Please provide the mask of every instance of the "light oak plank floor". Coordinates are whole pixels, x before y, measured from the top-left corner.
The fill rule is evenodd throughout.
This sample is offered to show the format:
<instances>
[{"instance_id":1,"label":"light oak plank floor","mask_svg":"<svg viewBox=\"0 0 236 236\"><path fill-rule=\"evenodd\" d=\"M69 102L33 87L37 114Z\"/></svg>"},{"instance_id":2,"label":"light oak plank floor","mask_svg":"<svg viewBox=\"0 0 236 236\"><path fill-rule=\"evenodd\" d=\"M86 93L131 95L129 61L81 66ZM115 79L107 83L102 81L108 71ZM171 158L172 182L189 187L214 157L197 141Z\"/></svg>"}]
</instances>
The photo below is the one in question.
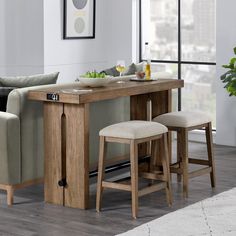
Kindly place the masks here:
<instances>
[{"instance_id":1,"label":"light oak plank floor","mask_svg":"<svg viewBox=\"0 0 236 236\"><path fill-rule=\"evenodd\" d=\"M189 197L187 201L182 198L182 186L176 183L176 176L173 177L173 183L174 205L170 208L167 206L164 191L157 192L140 198L139 205L139 219L133 220L131 216L131 201L130 194L127 192L108 190L104 192L102 204L102 211L100 214L96 213L95 208L96 178L91 179L91 199L90 201L91 209L85 211L46 204L43 201L43 186L39 185L16 191L15 204L11 207L6 206L6 195L2 190L0 193L0 235L8 236L12 235L22 235L26 236L41 235L59 236L61 235L72 236L77 235L81 236L94 235L114 235L128 230L144 223L191 204L230 189L236 186L236 148L232 147L218 146L214 147L216 161L217 187L213 190L211 189L209 176L203 176L190 180ZM190 143L190 151L191 157L202 157L206 156L206 146L202 144Z\"/></svg>"}]
</instances>

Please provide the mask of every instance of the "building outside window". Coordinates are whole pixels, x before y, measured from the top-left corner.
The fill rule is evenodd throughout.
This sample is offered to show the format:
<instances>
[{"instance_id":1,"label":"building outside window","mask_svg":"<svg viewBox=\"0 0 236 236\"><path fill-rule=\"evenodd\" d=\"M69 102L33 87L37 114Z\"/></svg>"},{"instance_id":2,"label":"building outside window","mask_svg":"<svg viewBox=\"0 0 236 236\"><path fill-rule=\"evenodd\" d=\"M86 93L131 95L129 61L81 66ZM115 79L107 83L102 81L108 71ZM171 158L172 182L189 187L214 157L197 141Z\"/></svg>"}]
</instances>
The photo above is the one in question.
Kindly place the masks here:
<instances>
[{"instance_id":1,"label":"building outside window","mask_svg":"<svg viewBox=\"0 0 236 236\"><path fill-rule=\"evenodd\" d=\"M143 51L145 42L149 42L151 50L152 64L153 71L160 71L167 70L174 74L176 79L184 79L185 83L184 88L173 96L176 105L174 108L181 110L197 110L206 112L210 114L213 121L213 125L215 128L216 118L216 62L216 35L215 24L216 4L215 0L140 0L140 14L141 18L140 25L140 60L142 60Z\"/></svg>"}]
</instances>

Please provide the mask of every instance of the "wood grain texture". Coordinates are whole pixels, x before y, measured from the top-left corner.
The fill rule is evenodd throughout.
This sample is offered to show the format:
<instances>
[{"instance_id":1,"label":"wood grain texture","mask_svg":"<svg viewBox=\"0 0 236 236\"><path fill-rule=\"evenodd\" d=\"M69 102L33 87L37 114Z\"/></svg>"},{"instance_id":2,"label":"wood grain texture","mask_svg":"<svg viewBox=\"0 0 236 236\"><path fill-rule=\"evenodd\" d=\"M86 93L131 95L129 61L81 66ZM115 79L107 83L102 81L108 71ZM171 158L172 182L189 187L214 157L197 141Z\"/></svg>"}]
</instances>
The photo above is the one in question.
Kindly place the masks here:
<instances>
[{"instance_id":1,"label":"wood grain texture","mask_svg":"<svg viewBox=\"0 0 236 236\"><path fill-rule=\"evenodd\" d=\"M159 191L160 190L165 189L167 184L166 182L159 182L161 183L151 185L151 186L143 188L140 191L139 189L138 196L141 197L148 194Z\"/></svg>"},{"instance_id":2,"label":"wood grain texture","mask_svg":"<svg viewBox=\"0 0 236 236\"><path fill-rule=\"evenodd\" d=\"M66 175L67 185L65 189L65 206L66 206L84 209L88 208L89 202L89 149L88 151L89 138L88 115L89 109L88 105L64 104L64 113L66 117Z\"/></svg>"},{"instance_id":3,"label":"wood grain texture","mask_svg":"<svg viewBox=\"0 0 236 236\"><path fill-rule=\"evenodd\" d=\"M131 174L131 186L132 204L132 215L135 220L137 218L138 210L138 146L133 139L130 144L130 160L131 166L130 170Z\"/></svg>"},{"instance_id":4,"label":"wood grain texture","mask_svg":"<svg viewBox=\"0 0 236 236\"><path fill-rule=\"evenodd\" d=\"M210 121L206 127L206 131L205 129L206 135L207 147L208 155L208 159L209 165L211 168L210 179L211 177L211 186L214 187L216 186L215 169L215 164L213 150L213 146L212 129L212 125Z\"/></svg>"},{"instance_id":5,"label":"wood grain texture","mask_svg":"<svg viewBox=\"0 0 236 236\"><path fill-rule=\"evenodd\" d=\"M70 85L64 86L62 90L60 85L56 85L52 88L41 89L28 92L28 98L32 100L44 101L48 101L47 98L47 93L58 93L60 100L57 102L62 103L71 103L76 104L87 103L104 100L117 98L127 96L132 96L140 94L146 94L161 91L169 90L183 87L183 80L167 79L158 79L160 80L145 83L135 82L128 81L124 83L113 83L106 87L96 88L92 88L92 91L84 91L85 87L81 88L78 83L68 84ZM72 91L74 89L83 89L83 91L79 92ZM67 89L71 90L69 93ZM62 92L66 90L67 92Z\"/></svg>"},{"instance_id":6,"label":"wood grain texture","mask_svg":"<svg viewBox=\"0 0 236 236\"><path fill-rule=\"evenodd\" d=\"M177 179L179 183L183 176L183 193L184 197L188 197L188 187L189 189L188 183L190 178L192 178L207 174L210 174L211 184L212 187L215 187L215 168L213 152L213 148L212 131L211 122L207 123L199 124L198 125L185 128L181 127L176 127L168 126L168 130L177 131L177 163L171 165L170 169L172 173L177 173ZM188 132L197 128L205 128L206 141L207 149L208 153L207 154L208 160L199 159L193 158L189 158L188 145ZM192 164L198 165L209 166L190 172L189 169L189 163Z\"/></svg>"},{"instance_id":7,"label":"wood grain texture","mask_svg":"<svg viewBox=\"0 0 236 236\"><path fill-rule=\"evenodd\" d=\"M99 165L97 187L96 210L100 213L101 206L101 202L102 192L104 188L116 189L126 191L131 191L132 205L132 215L136 220L138 213L138 198L144 195L149 194L162 189L166 189L167 202L170 206L172 203L172 195L171 191L169 163L168 150L167 133L162 134L134 140L135 139L126 139L114 138L114 137L110 140L106 137L100 136ZM120 178L114 182L108 181L104 181L104 167L105 161L104 146L108 141L114 142L117 140L118 143L130 143L130 175L131 183L117 183L123 180L123 178ZM152 143L151 154L151 158L149 172L145 172L141 171L138 165L138 144L143 142ZM161 157L162 171L156 171L156 167L155 165L157 153L156 145L157 139L161 139L161 150L162 154ZM152 185L139 190L139 177L143 177L152 181ZM162 181L159 183L155 183L154 185L154 180ZM124 179L127 180L127 178Z\"/></svg>"},{"instance_id":8,"label":"wood grain texture","mask_svg":"<svg viewBox=\"0 0 236 236\"><path fill-rule=\"evenodd\" d=\"M41 183L45 182L44 181L43 177L38 179L26 181L22 183L12 185L6 184L0 184L0 188L1 190L5 190L7 193L7 202L8 206L10 206L14 204L14 192L15 190L25 188L30 186L33 185Z\"/></svg>"},{"instance_id":9,"label":"wood grain texture","mask_svg":"<svg viewBox=\"0 0 236 236\"><path fill-rule=\"evenodd\" d=\"M11 206L13 203L14 192L14 188L11 186L10 185L7 189L7 202L8 206Z\"/></svg>"},{"instance_id":10,"label":"wood grain texture","mask_svg":"<svg viewBox=\"0 0 236 236\"><path fill-rule=\"evenodd\" d=\"M96 177L91 178L90 194L91 192L90 204L91 208L85 211L76 209L48 204L44 204L44 193L42 184L16 190L14 194L14 200L15 204L11 207L7 207L6 196L6 191L0 191L0 222L0 234L13 236L40 235L73 236L77 235L90 236L104 236L115 235L132 229L142 224L146 223L175 211L236 187L235 181L236 179L236 147L222 146L214 145L217 184L215 189L209 188L209 175L204 175L194 179L190 179L189 198L183 200L182 193L182 185L176 182L176 175L172 177L173 197L174 201L172 207L166 207L166 197L163 191L159 191L144 197L139 198L139 217L136 221L131 217L130 208L130 192L113 190L106 191L103 197L103 213L97 214L95 210L96 196ZM205 158L207 161L207 151L205 143L197 143L189 142L189 150L192 158ZM173 162L176 158L176 143L174 140L173 145ZM107 178L113 178L118 173L115 172L107 174ZM125 168L120 174L128 173L129 168ZM146 180L140 179L140 185L146 184ZM190 170L194 169L195 165L190 165Z\"/></svg>"},{"instance_id":11,"label":"wood grain texture","mask_svg":"<svg viewBox=\"0 0 236 236\"><path fill-rule=\"evenodd\" d=\"M106 147L108 145L106 145L104 136L100 136L99 149L99 154L98 169L97 186L96 206L96 209L98 213L101 209L101 202L103 189L102 182L104 178L105 161Z\"/></svg>"},{"instance_id":12,"label":"wood grain texture","mask_svg":"<svg viewBox=\"0 0 236 236\"><path fill-rule=\"evenodd\" d=\"M130 119L133 120L148 120L147 109L148 104L150 100L149 99L149 94L142 94L140 95L131 96L130 99ZM148 153L147 143L140 143L138 149L138 156L146 156ZM146 164L141 164L144 165Z\"/></svg>"},{"instance_id":13,"label":"wood grain texture","mask_svg":"<svg viewBox=\"0 0 236 236\"><path fill-rule=\"evenodd\" d=\"M189 179L192 178L193 178L206 174L210 174L212 172L212 168L210 167L204 167L206 168L202 168L198 170L194 170L194 171L188 173Z\"/></svg>"},{"instance_id":14,"label":"wood grain texture","mask_svg":"<svg viewBox=\"0 0 236 236\"><path fill-rule=\"evenodd\" d=\"M173 200L172 195L171 179L170 172L169 152L168 141L168 134L166 133L164 134L163 135L162 142L163 148L162 159L163 173L165 177L166 187L166 193L167 203L170 205L168 206L172 205Z\"/></svg>"},{"instance_id":15,"label":"wood grain texture","mask_svg":"<svg viewBox=\"0 0 236 236\"><path fill-rule=\"evenodd\" d=\"M45 188L45 202L63 205L63 188L59 187L58 182L61 178L61 174L62 172L61 168L62 164L61 162L62 158L61 152L62 146L61 121L61 117L63 113L63 104L55 103L44 103L44 166Z\"/></svg>"},{"instance_id":16,"label":"wood grain texture","mask_svg":"<svg viewBox=\"0 0 236 236\"><path fill-rule=\"evenodd\" d=\"M114 83L106 87L89 89L79 87L78 83L63 86L59 85L50 88L30 91L28 95L29 99L41 101L46 101L45 106L45 132L46 156L45 161L52 161L45 165L47 181L45 195L46 201L84 209L88 207L89 190L88 172L89 174L88 157L88 103L98 101L117 98L127 96L131 96L131 119L146 120L152 118L147 113L147 104L149 101L153 102L157 101L160 106L165 107L163 110L168 110L171 103L169 100L171 89L183 87L183 80L164 79L166 80L161 79L153 82L143 83L134 82ZM59 101L47 101L47 95L48 93L59 94ZM147 155L147 144L139 144L139 155ZM59 187L55 183L66 176L67 185L64 189ZM54 166L53 161L57 162ZM152 109L149 104L150 110Z\"/></svg>"},{"instance_id":17,"label":"wood grain texture","mask_svg":"<svg viewBox=\"0 0 236 236\"><path fill-rule=\"evenodd\" d=\"M182 165L183 181L183 195L184 197L188 197L188 185L189 179L188 172L189 174L188 165L188 131L184 128L182 128L178 133L177 139L178 139L177 141L181 147L179 151L180 151L180 156Z\"/></svg>"},{"instance_id":18,"label":"wood grain texture","mask_svg":"<svg viewBox=\"0 0 236 236\"><path fill-rule=\"evenodd\" d=\"M149 120L161 114L166 113L172 111L172 93L170 89L169 90L153 92L153 93L144 94L132 96L130 98L130 109L131 115L130 113L131 120ZM150 144L148 143L143 143L139 145L138 154L140 156L144 156L149 154L150 152ZM156 144L157 146L157 150L159 150L157 153L157 164L161 165L161 147L159 139ZM169 143L168 141L169 155L169 162L171 162L171 150L172 148L171 143L172 141L171 136L171 132L172 131L168 132L168 137ZM139 169L144 171L148 169L147 164L144 164L140 165ZM148 113L151 112L151 114Z\"/></svg>"},{"instance_id":19,"label":"wood grain texture","mask_svg":"<svg viewBox=\"0 0 236 236\"><path fill-rule=\"evenodd\" d=\"M102 183L102 187L104 188L108 188L121 190L126 191L131 191L131 186L127 184L119 183L104 181Z\"/></svg>"},{"instance_id":20,"label":"wood grain texture","mask_svg":"<svg viewBox=\"0 0 236 236\"><path fill-rule=\"evenodd\" d=\"M183 166L182 157L182 150L183 146L182 145L181 136L180 132L177 131L177 161L179 164L177 171L178 169L179 171L179 173L177 173L177 181L180 182L182 181Z\"/></svg>"},{"instance_id":21,"label":"wood grain texture","mask_svg":"<svg viewBox=\"0 0 236 236\"><path fill-rule=\"evenodd\" d=\"M153 93L150 94L150 98L152 103L152 119L162 114L167 113L172 111L172 91L170 90L164 90L166 91L162 91ZM169 131L168 134L168 140L169 156L169 160L170 164L172 160L172 151L171 153L172 148L172 144L171 131ZM161 164L161 152L158 152L158 158L157 163L160 164ZM160 150L160 140L157 145L157 149Z\"/></svg>"}]
</instances>

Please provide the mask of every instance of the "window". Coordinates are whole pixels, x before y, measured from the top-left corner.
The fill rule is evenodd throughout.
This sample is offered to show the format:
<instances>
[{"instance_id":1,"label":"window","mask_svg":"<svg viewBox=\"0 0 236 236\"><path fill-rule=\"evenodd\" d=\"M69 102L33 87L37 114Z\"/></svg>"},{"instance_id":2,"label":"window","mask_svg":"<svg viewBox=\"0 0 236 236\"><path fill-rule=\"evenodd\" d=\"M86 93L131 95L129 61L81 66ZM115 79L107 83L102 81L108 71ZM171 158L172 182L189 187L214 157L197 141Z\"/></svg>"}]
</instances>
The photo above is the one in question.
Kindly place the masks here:
<instances>
[{"instance_id":1,"label":"window","mask_svg":"<svg viewBox=\"0 0 236 236\"><path fill-rule=\"evenodd\" d=\"M213 127L215 127L216 111L216 95L215 91L216 69L216 59L215 18L216 0L140 0L140 61L142 61L143 50L145 41L150 43L153 71L167 70L173 72L177 79L185 79L185 87L178 91L178 96L177 110L198 110L206 112L211 115L213 122Z\"/></svg>"}]
</instances>

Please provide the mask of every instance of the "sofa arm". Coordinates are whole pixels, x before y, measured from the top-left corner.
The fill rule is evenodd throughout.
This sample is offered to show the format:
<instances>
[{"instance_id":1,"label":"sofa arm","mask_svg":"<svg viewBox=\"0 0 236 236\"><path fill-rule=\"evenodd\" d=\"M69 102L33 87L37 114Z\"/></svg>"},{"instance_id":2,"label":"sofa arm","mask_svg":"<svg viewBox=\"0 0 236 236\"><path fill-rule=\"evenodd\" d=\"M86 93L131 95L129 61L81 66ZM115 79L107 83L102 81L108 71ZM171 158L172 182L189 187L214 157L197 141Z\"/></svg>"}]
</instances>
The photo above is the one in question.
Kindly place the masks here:
<instances>
[{"instance_id":1,"label":"sofa arm","mask_svg":"<svg viewBox=\"0 0 236 236\"><path fill-rule=\"evenodd\" d=\"M13 184L20 183L21 178L20 173L21 164L20 157L20 122L19 118L15 115L5 112L0 112L0 132L1 136L0 143L0 184Z\"/></svg>"}]
</instances>

